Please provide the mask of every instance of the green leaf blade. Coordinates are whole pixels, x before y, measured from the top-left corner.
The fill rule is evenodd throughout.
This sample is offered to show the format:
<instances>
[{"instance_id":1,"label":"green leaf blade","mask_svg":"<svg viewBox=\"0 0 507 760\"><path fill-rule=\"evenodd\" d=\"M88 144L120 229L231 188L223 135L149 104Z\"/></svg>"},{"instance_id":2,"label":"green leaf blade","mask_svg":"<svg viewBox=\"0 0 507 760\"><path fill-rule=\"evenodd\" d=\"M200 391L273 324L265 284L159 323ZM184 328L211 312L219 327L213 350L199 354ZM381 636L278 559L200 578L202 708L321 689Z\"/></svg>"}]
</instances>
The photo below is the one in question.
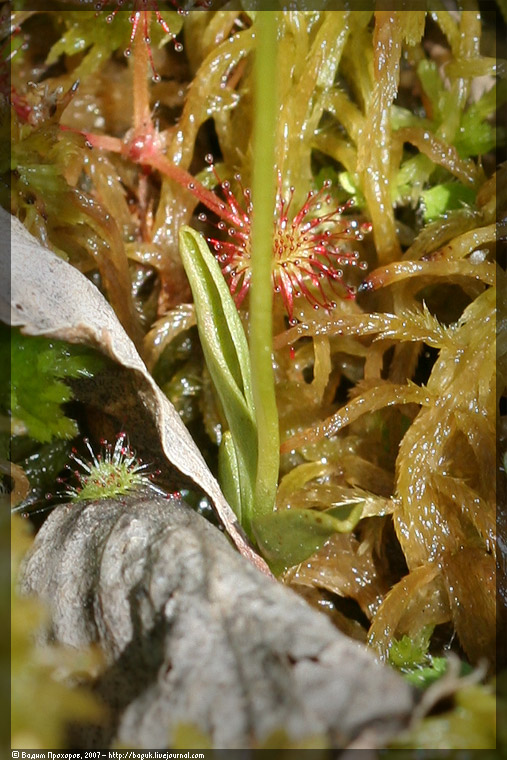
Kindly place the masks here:
<instances>
[{"instance_id":1,"label":"green leaf blade","mask_svg":"<svg viewBox=\"0 0 507 760\"><path fill-rule=\"evenodd\" d=\"M353 502L330 510L322 511L307 509L283 509L256 518L254 525L254 533L264 555L278 567L288 567L304 561L321 547L335 533L346 533L351 531L359 521L363 507L363 502Z\"/></svg>"},{"instance_id":2,"label":"green leaf blade","mask_svg":"<svg viewBox=\"0 0 507 760\"><path fill-rule=\"evenodd\" d=\"M237 516L241 524L242 521L241 488L241 478L236 449L230 431L225 431L219 449L219 480L225 497Z\"/></svg>"},{"instance_id":3,"label":"green leaf blade","mask_svg":"<svg viewBox=\"0 0 507 760\"><path fill-rule=\"evenodd\" d=\"M234 464L230 457L230 443L228 443L228 453L222 462L228 461L228 467L222 471L228 473L228 482L232 484L232 472L239 472L242 522L244 528L249 531L257 466L257 428L252 390L249 352L245 334L235 305L217 261L200 234L185 226L180 232L180 248L182 259L193 294L199 335L208 370L212 379L224 411L236 453Z\"/></svg>"},{"instance_id":4,"label":"green leaf blade","mask_svg":"<svg viewBox=\"0 0 507 760\"><path fill-rule=\"evenodd\" d=\"M221 363L221 369L224 374L229 373L244 399L253 418L254 408L251 381L249 351L242 324L235 305L216 259L209 249L203 237L188 226L180 231L180 247L183 263L194 295L194 299L202 327L209 331L206 337L206 343L210 349L216 350L215 363Z\"/></svg>"},{"instance_id":5,"label":"green leaf blade","mask_svg":"<svg viewBox=\"0 0 507 760\"><path fill-rule=\"evenodd\" d=\"M2 324L0 334L0 360L11 367L11 381L10 394L5 388L0 395L0 407L4 410L10 409L15 430L22 430L24 434L42 443L46 443L56 438L70 439L76 435L78 428L76 422L66 416L63 405L73 397L71 388L63 382L65 378L89 377L100 371L103 365L102 358L85 348L78 346L72 346L61 341L24 335L15 329L11 330Z\"/></svg>"}]
</instances>

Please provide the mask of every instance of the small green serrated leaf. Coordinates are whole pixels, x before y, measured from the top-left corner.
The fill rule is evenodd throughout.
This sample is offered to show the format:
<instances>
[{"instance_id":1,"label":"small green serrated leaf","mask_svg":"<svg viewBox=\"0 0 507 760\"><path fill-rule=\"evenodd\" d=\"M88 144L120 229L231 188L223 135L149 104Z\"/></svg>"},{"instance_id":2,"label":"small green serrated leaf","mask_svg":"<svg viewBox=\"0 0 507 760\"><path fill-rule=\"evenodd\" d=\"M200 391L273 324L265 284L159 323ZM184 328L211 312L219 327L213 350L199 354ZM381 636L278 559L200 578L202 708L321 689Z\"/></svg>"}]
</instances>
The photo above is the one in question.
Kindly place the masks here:
<instances>
[{"instance_id":1,"label":"small green serrated leaf","mask_svg":"<svg viewBox=\"0 0 507 760\"><path fill-rule=\"evenodd\" d=\"M63 378L90 377L102 368L102 358L88 349L38 337L23 336L17 329L11 332L3 325L0 332L0 360L11 364L11 386L10 401L5 391L0 394L0 407L6 410L10 408L14 434L25 434L42 443L50 441L54 438L69 439L77 434L77 424L65 415L61 406L72 398L72 390L63 382Z\"/></svg>"},{"instance_id":2,"label":"small green serrated leaf","mask_svg":"<svg viewBox=\"0 0 507 760\"><path fill-rule=\"evenodd\" d=\"M494 149L496 145L505 145L505 131L500 124L495 126L489 121L507 100L507 84L506 80L500 80L496 85L482 95L478 101L470 105L462 115L459 128L453 142L462 158L473 156L482 155Z\"/></svg>"},{"instance_id":3,"label":"small green serrated leaf","mask_svg":"<svg viewBox=\"0 0 507 760\"><path fill-rule=\"evenodd\" d=\"M463 204L470 205L475 204L476 194L472 188L468 188L458 182L449 182L440 184L426 190L421 193L421 198L424 208L424 219L426 222L433 221L448 211L460 208Z\"/></svg>"},{"instance_id":4,"label":"small green serrated leaf","mask_svg":"<svg viewBox=\"0 0 507 760\"><path fill-rule=\"evenodd\" d=\"M393 641L389 651L389 661L391 665L405 671L427 663L428 650L433 630L433 626L424 626L417 634L412 636L404 635L398 640Z\"/></svg>"},{"instance_id":5,"label":"small green serrated leaf","mask_svg":"<svg viewBox=\"0 0 507 760\"><path fill-rule=\"evenodd\" d=\"M282 509L257 518L253 526L254 533L265 557L279 565L288 567L302 562L321 547L333 533L346 533L351 531L359 521L363 507L363 502L354 502L324 511L308 509Z\"/></svg>"},{"instance_id":6,"label":"small green serrated leaf","mask_svg":"<svg viewBox=\"0 0 507 760\"><path fill-rule=\"evenodd\" d=\"M445 657L434 657L429 654L429 648L434 628L431 624L422 628L415 634L402 636L399 640L393 640L389 652L389 663L400 670L406 680L414 686L424 689L444 675L447 669L448 661Z\"/></svg>"},{"instance_id":7,"label":"small green serrated leaf","mask_svg":"<svg viewBox=\"0 0 507 760\"><path fill-rule=\"evenodd\" d=\"M445 657L430 657L430 665L418 667L404 674L405 679L414 686L422 689L426 688L444 675L447 669L448 661Z\"/></svg>"}]
</instances>

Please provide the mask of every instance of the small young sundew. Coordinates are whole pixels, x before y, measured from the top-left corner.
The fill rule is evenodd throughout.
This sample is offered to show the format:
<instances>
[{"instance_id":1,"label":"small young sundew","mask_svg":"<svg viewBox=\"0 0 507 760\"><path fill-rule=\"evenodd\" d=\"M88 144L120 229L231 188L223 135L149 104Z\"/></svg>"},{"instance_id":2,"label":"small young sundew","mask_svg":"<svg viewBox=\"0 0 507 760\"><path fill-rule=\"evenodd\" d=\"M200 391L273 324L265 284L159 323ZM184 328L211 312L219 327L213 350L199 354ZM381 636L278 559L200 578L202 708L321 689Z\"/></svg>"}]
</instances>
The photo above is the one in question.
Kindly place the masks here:
<instances>
[{"instance_id":1,"label":"small young sundew","mask_svg":"<svg viewBox=\"0 0 507 760\"><path fill-rule=\"evenodd\" d=\"M71 471L77 481L77 486L60 479L58 481L65 484L65 495L75 502L88 500L113 499L121 497L134 492L150 492L166 496L166 492L153 482L159 471L148 472L149 464L143 463L132 448L129 443L126 433L120 432L114 446L106 441L102 442L101 453L95 454L88 439L83 440L90 454L90 461L79 456L75 447L69 456L80 469L73 469L72 465L67 465L67 469Z\"/></svg>"}]
</instances>

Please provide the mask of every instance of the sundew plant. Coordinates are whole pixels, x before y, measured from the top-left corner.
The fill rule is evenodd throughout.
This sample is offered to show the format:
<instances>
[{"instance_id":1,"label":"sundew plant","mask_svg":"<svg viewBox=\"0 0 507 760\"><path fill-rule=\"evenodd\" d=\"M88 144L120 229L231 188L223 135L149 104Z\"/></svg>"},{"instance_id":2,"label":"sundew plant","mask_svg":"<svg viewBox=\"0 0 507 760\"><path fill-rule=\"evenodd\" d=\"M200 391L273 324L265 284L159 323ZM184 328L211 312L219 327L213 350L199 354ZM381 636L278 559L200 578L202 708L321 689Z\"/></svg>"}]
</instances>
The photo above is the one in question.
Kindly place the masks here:
<instances>
[{"instance_id":1,"label":"sundew plant","mask_svg":"<svg viewBox=\"0 0 507 760\"><path fill-rule=\"evenodd\" d=\"M504 238L505 166L497 167L496 146L505 144L500 114L507 98L507 64L495 50L496 26L503 17L469 2L464 9L435 3L435 10L328 9L254 10L250 3L213 3L178 9L174 3L68 3L44 11L17 3L5 28L2 55L12 72L5 96L11 107L10 209L35 236L98 283L155 378L195 437L250 539L278 577L323 610L349 635L370 644L386 661L395 642L424 639L426 650L438 655L451 646L472 666L485 659L493 671L495 655L496 478L505 474L495 455L495 420L506 382L504 334L495 339L496 281L500 281L498 306L505 320L505 272L496 262L495 242ZM500 455L507 435L504 417L499 416ZM501 361L495 383L496 350Z\"/></svg>"}]
</instances>

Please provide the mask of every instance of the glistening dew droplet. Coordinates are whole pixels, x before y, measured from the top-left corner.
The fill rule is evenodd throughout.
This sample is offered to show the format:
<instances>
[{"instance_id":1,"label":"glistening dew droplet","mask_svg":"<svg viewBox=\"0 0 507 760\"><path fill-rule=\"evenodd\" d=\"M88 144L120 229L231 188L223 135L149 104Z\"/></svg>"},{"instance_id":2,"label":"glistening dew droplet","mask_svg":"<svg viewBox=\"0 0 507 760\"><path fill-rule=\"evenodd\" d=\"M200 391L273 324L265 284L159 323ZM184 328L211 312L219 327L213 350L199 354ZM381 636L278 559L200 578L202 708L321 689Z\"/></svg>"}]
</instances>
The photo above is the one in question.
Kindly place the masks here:
<instances>
[{"instance_id":1,"label":"glistening dew droplet","mask_svg":"<svg viewBox=\"0 0 507 760\"><path fill-rule=\"evenodd\" d=\"M168 23L164 18L158 6L157 0L133 0L128 5L132 10L129 16L129 20L132 27L128 45L124 52L126 57L130 57L132 53L132 48L136 34L142 22L142 32L145 44L147 48L152 72L152 79L156 82L160 82L160 76L156 70L153 59L149 29L153 14L156 22L173 42L175 51L180 53L183 49L183 45L176 40L176 35L172 32ZM125 5L125 0L116 0L116 8L106 14L106 20L108 24L112 23L116 15ZM108 0L98 0L95 6L98 15L108 4ZM180 3L176 0L169 0L175 9L185 14L189 11L180 9ZM194 4L200 6L200 1Z\"/></svg>"}]
</instances>

